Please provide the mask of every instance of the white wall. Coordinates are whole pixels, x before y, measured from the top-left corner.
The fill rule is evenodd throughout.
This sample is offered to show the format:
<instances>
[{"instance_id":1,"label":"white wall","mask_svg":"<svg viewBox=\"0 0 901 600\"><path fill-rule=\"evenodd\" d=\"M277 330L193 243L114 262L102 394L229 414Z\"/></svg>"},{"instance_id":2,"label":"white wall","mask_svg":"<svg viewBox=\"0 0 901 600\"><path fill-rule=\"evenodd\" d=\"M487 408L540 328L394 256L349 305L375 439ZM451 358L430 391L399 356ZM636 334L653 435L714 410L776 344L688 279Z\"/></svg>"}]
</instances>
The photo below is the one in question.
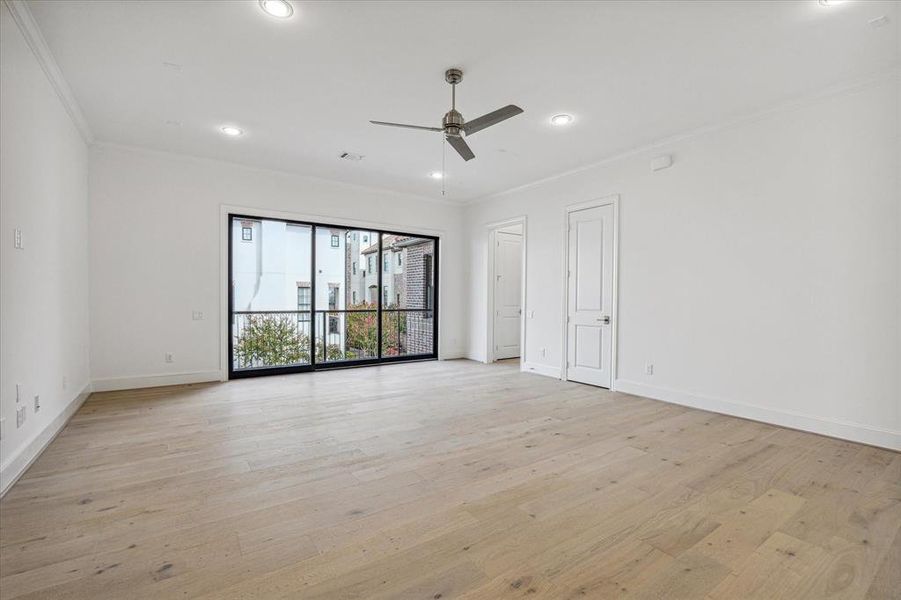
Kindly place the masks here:
<instances>
[{"instance_id":1,"label":"white wall","mask_svg":"<svg viewBox=\"0 0 901 600\"><path fill-rule=\"evenodd\" d=\"M88 271L88 234L87 147L4 3L0 5L0 232L0 418L4 418L0 455L0 491L6 490L85 397L89 383ZM21 384L21 402L28 414L21 429L16 426L16 383ZM13 229L22 229L24 249L14 249ZM37 414L34 410L34 395L40 395L41 409Z\"/></svg>"},{"instance_id":2,"label":"white wall","mask_svg":"<svg viewBox=\"0 0 901 600\"><path fill-rule=\"evenodd\" d=\"M469 357L485 359L487 223L527 214L527 307L525 362L539 372L559 375L562 361L563 237L564 206L614 194L620 194L618 389L883 445L901 446L901 344L899 314L901 263L898 173L899 157L898 74L891 78L775 112L472 204L467 211L471 269ZM650 172L649 157L672 152L675 162L668 170ZM655 365L653 377L644 374L647 361Z\"/></svg>"},{"instance_id":3,"label":"white wall","mask_svg":"<svg viewBox=\"0 0 901 600\"><path fill-rule=\"evenodd\" d=\"M462 225L462 211L458 207L421 198L215 161L99 144L92 149L90 173L91 197L91 291L92 373L96 389L103 389L217 378L220 373L221 300L225 290L220 277L223 257L221 204L307 217L337 224L381 226L440 235L440 355L445 358L464 354L465 328ZM192 311L203 311L205 320L192 321ZM163 362L166 351L174 354L174 363Z\"/></svg>"}]
</instances>

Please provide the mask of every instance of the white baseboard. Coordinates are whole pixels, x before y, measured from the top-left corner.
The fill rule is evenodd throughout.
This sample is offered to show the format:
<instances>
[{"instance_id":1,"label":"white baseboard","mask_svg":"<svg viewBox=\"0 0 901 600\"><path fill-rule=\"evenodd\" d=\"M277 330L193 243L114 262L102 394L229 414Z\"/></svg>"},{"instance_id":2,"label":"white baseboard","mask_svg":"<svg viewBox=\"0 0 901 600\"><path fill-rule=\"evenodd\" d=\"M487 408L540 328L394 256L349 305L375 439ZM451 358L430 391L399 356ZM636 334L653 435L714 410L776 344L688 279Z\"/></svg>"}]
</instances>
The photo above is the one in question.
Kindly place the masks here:
<instances>
[{"instance_id":1,"label":"white baseboard","mask_svg":"<svg viewBox=\"0 0 901 600\"><path fill-rule=\"evenodd\" d=\"M222 373L218 370L212 371L191 372L128 377L104 378L93 380L93 392L112 391L186 384L219 381L223 380Z\"/></svg>"},{"instance_id":2,"label":"white baseboard","mask_svg":"<svg viewBox=\"0 0 901 600\"><path fill-rule=\"evenodd\" d=\"M857 423L803 414L791 411L767 408L698 395L628 380L618 379L614 382L616 391L709 411L767 423L894 450L901 450L901 432L877 428Z\"/></svg>"},{"instance_id":3,"label":"white baseboard","mask_svg":"<svg viewBox=\"0 0 901 600\"><path fill-rule=\"evenodd\" d=\"M524 362L521 367L521 371L531 373L537 374L558 379L561 379L561 375L560 368L544 365L534 363Z\"/></svg>"},{"instance_id":4,"label":"white baseboard","mask_svg":"<svg viewBox=\"0 0 901 600\"><path fill-rule=\"evenodd\" d=\"M27 470L66 425L71 418L75 414L92 392L92 387L89 382L79 394L75 396L61 413L42 430L36 433L34 437L17 453L11 457L0 468L0 497L2 497Z\"/></svg>"}]
</instances>

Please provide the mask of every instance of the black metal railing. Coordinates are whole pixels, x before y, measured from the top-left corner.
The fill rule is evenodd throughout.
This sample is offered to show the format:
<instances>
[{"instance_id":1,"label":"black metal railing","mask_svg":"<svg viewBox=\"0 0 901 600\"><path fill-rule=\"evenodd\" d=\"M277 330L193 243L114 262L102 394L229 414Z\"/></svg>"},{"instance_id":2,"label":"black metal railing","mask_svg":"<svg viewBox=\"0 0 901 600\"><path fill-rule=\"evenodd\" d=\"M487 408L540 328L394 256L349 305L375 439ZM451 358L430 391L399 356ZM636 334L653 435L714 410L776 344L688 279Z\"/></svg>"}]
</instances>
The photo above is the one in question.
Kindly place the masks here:
<instances>
[{"instance_id":1,"label":"black metal railing","mask_svg":"<svg viewBox=\"0 0 901 600\"><path fill-rule=\"evenodd\" d=\"M311 363L310 343L311 327L311 311L234 311L233 315L232 332L232 352L234 369L247 369L294 365L307 365Z\"/></svg>"},{"instance_id":2,"label":"black metal railing","mask_svg":"<svg viewBox=\"0 0 901 600\"><path fill-rule=\"evenodd\" d=\"M316 311L316 363L325 363L373 359L378 358L378 342L377 309L367 309L329 310Z\"/></svg>"},{"instance_id":3,"label":"black metal railing","mask_svg":"<svg viewBox=\"0 0 901 600\"><path fill-rule=\"evenodd\" d=\"M432 311L425 309L389 309L382 310L382 356L407 356L431 354L433 346L433 332Z\"/></svg>"},{"instance_id":4,"label":"black metal railing","mask_svg":"<svg viewBox=\"0 0 901 600\"><path fill-rule=\"evenodd\" d=\"M232 342L233 370L240 370L369 360L385 357L427 355L433 352L433 312L427 309L414 309L386 308L381 311L381 346L379 346L379 310L363 309L302 311L298 310L270 311L233 311Z\"/></svg>"}]
</instances>

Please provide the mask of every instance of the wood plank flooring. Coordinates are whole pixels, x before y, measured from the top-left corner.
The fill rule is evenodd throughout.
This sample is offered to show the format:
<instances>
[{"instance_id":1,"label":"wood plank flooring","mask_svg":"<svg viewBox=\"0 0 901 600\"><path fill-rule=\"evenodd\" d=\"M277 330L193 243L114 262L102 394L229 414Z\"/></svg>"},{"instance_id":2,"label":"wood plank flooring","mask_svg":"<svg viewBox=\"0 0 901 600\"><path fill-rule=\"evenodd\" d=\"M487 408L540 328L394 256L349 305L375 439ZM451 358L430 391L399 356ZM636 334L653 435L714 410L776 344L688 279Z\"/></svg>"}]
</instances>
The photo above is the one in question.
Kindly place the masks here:
<instances>
[{"instance_id":1,"label":"wood plank flooring","mask_svg":"<svg viewBox=\"0 0 901 600\"><path fill-rule=\"evenodd\" d=\"M901 454L518 372L515 367L450 360L94 395L0 504L0 599L253 598L352 599L658 598L662 599L901 598Z\"/></svg>"}]
</instances>

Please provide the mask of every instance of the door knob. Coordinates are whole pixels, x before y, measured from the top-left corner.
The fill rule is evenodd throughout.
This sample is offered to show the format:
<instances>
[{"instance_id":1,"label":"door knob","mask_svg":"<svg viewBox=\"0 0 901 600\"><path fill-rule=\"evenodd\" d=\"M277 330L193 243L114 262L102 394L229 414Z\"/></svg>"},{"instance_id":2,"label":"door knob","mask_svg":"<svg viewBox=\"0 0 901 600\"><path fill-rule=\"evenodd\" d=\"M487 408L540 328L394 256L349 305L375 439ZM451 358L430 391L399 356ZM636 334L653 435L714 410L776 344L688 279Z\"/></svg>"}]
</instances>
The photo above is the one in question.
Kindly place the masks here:
<instances>
[{"instance_id":1,"label":"door knob","mask_svg":"<svg viewBox=\"0 0 901 600\"><path fill-rule=\"evenodd\" d=\"M597 321L602 323L605 324L610 324L611 321L610 316L604 316L602 317L597 319Z\"/></svg>"}]
</instances>

